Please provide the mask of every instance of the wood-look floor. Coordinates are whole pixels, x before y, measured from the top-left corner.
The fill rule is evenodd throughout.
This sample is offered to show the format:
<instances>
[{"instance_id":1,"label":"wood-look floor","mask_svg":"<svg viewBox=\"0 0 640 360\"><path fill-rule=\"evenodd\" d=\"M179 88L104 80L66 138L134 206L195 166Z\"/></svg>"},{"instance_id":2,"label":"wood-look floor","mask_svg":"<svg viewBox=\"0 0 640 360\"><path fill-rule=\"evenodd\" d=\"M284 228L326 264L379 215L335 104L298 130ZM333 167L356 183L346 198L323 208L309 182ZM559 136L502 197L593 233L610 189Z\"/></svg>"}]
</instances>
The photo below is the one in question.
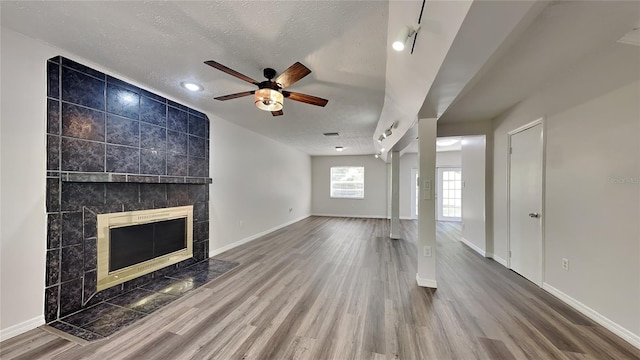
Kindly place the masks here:
<instances>
[{"instance_id":1,"label":"wood-look floor","mask_svg":"<svg viewBox=\"0 0 640 360\"><path fill-rule=\"evenodd\" d=\"M255 241L222 254L219 258L241 262L240 267L105 340L82 346L38 329L1 343L0 358L5 359L217 359L580 359L640 359L640 351L560 302L531 283L493 261L481 257L458 241L460 229L456 223L438 223L438 291L417 287L415 280L417 223L403 220L404 239L390 240L387 220L311 217Z\"/></svg>"}]
</instances>

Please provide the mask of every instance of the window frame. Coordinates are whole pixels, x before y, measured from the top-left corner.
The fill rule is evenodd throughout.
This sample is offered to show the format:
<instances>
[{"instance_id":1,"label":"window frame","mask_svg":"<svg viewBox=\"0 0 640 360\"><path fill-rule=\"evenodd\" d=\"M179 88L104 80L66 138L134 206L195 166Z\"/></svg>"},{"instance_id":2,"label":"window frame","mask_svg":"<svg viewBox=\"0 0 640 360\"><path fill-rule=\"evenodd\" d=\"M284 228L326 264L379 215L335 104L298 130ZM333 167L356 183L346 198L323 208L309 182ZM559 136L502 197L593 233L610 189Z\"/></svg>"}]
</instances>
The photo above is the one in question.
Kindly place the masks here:
<instances>
[{"instance_id":1,"label":"window frame","mask_svg":"<svg viewBox=\"0 0 640 360\"><path fill-rule=\"evenodd\" d=\"M329 175L330 179L330 189L329 194L331 199L338 199L361 200L365 200L365 166L356 166L350 165L348 166L331 166ZM356 196L334 196L333 192L334 190L334 184L333 175L334 169L342 169L345 168L355 168L362 169L362 197ZM352 183L360 183L355 181Z\"/></svg>"}]
</instances>

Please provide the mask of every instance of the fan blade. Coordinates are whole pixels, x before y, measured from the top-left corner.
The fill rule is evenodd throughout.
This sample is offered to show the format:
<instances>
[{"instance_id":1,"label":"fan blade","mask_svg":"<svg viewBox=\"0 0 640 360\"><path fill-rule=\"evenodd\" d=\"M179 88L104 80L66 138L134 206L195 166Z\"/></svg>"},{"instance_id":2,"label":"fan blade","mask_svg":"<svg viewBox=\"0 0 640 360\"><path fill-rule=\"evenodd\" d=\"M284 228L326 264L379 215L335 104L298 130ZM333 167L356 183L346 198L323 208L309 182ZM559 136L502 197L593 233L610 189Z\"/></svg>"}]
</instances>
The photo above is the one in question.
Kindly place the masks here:
<instances>
[{"instance_id":1,"label":"fan blade","mask_svg":"<svg viewBox=\"0 0 640 360\"><path fill-rule=\"evenodd\" d=\"M214 99L222 101L238 98L247 96L251 95L255 93L255 91L248 91L244 92L232 94L227 95L214 98Z\"/></svg>"},{"instance_id":2,"label":"fan blade","mask_svg":"<svg viewBox=\"0 0 640 360\"><path fill-rule=\"evenodd\" d=\"M229 68L223 65L212 60L208 60L210 61L205 61L204 63L210 66L228 74L255 85L256 85L260 84L255 80L249 77Z\"/></svg>"},{"instance_id":3,"label":"fan blade","mask_svg":"<svg viewBox=\"0 0 640 360\"><path fill-rule=\"evenodd\" d=\"M296 62L279 75L275 81L275 82L279 84L281 88L285 88L289 86L298 81L306 76L311 73L311 70L299 62Z\"/></svg>"},{"instance_id":4,"label":"fan blade","mask_svg":"<svg viewBox=\"0 0 640 360\"><path fill-rule=\"evenodd\" d=\"M273 116L279 116L283 115L283 110L278 110L280 111L273 111L271 112Z\"/></svg>"},{"instance_id":5,"label":"fan blade","mask_svg":"<svg viewBox=\"0 0 640 360\"><path fill-rule=\"evenodd\" d=\"M328 102L328 100L313 96L305 94L293 92L286 91L282 91L283 95L287 98L293 100L309 104L324 107Z\"/></svg>"}]
</instances>

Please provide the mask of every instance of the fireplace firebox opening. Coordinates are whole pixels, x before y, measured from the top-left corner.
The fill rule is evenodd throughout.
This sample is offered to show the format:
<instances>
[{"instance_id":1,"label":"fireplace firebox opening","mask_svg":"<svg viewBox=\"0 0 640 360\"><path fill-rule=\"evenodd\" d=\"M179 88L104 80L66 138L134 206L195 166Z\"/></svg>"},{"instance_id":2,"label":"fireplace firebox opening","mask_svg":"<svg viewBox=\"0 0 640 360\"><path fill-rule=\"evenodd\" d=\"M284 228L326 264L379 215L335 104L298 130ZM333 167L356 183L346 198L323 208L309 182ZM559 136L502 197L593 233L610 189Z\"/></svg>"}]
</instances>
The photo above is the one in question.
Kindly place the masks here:
<instances>
[{"instance_id":1,"label":"fireplace firebox opening","mask_svg":"<svg viewBox=\"0 0 640 360\"><path fill-rule=\"evenodd\" d=\"M97 231L98 235L97 244L97 292L193 257L193 206L178 207L105 214L98 215L97 222Z\"/></svg>"}]
</instances>

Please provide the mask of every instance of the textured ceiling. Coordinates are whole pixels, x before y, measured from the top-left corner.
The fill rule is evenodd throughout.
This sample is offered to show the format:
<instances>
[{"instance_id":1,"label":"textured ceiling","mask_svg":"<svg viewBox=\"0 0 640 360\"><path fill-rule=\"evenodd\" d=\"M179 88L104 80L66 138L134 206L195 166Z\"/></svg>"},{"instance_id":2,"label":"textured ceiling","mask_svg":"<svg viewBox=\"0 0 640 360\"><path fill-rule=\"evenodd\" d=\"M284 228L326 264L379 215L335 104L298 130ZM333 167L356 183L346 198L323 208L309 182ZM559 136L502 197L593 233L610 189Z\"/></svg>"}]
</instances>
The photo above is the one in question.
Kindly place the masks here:
<instances>
[{"instance_id":1,"label":"textured ceiling","mask_svg":"<svg viewBox=\"0 0 640 360\"><path fill-rule=\"evenodd\" d=\"M212 2L197 1L145 2L136 1L52 2L1 1L1 25L46 42L91 61L142 86L198 108L210 115L219 117L294 147L311 155L335 155L334 146L345 146L345 155L374 153L373 137L384 102L387 31L389 3L381 1L360 2L352 1L289 2L234 1ZM287 89L329 99L325 108L285 100L284 116L276 117L255 107L251 96L219 103L213 97L242 91L253 90L254 86L204 65L204 60L214 60L257 80L262 80L262 68L271 67L280 72L298 60L312 70L312 74ZM178 85L185 80L196 81L206 87L202 93L188 93ZM340 132L340 137L323 137L322 132Z\"/></svg>"},{"instance_id":2,"label":"textured ceiling","mask_svg":"<svg viewBox=\"0 0 640 360\"><path fill-rule=\"evenodd\" d=\"M546 6L529 26L515 39L504 43L495 53L500 55L480 71L472 83L438 120L440 122L463 122L492 119L525 98L544 88L545 84L562 75L586 57L613 44L636 26L640 15L640 7L638 1L556 1Z\"/></svg>"}]
</instances>

